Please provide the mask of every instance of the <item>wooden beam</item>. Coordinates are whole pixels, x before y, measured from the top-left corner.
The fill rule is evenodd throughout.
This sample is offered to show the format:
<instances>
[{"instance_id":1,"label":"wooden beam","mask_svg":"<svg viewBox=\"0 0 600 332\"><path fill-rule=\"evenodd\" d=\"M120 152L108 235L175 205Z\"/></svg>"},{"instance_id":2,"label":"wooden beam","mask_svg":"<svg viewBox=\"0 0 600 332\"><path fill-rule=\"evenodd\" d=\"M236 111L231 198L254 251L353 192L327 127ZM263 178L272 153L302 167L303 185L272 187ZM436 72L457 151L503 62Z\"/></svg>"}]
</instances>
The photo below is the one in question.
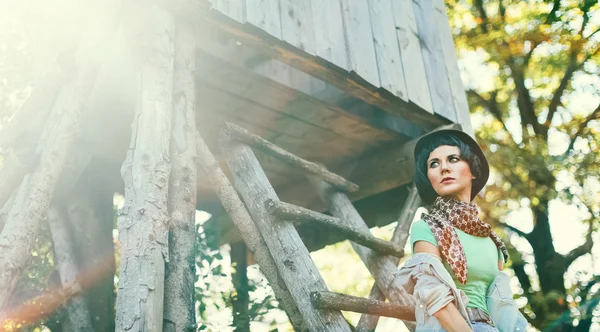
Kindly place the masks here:
<instances>
[{"instance_id":1,"label":"wooden beam","mask_svg":"<svg viewBox=\"0 0 600 332\"><path fill-rule=\"evenodd\" d=\"M351 243L353 248L372 275L379 288L391 302L407 306L415 306L414 300L394 277L397 267L397 261L388 256L382 256L368 248ZM365 232L370 232L367 226L362 218L355 209L347 195L336 190L326 183L315 178L310 178L311 182L315 187L321 198L327 203L330 213L334 216L344 220L350 225ZM415 324L404 321L405 325L410 328Z\"/></svg>"},{"instance_id":2,"label":"wooden beam","mask_svg":"<svg viewBox=\"0 0 600 332\"><path fill-rule=\"evenodd\" d=\"M397 221L397 225L391 238L390 242L402 247L404 247L408 238L411 225L417 209L421 206L421 201L415 184L414 183L409 187L408 197L404 203L401 212ZM357 326L357 331L369 331L374 330L380 317L378 315L362 315ZM385 295L375 283L372 288L369 295L369 299L377 301L385 301Z\"/></svg>"},{"instance_id":3,"label":"wooden beam","mask_svg":"<svg viewBox=\"0 0 600 332\"><path fill-rule=\"evenodd\" d=\"M316 308L325 309L330 309L348 311L388 317L411 321L415 321L415 311L414 306L404 306L392 303L347 295L333 292L313 292L311 295L311 302Z\"/></svg>"},{"instance_id":4,"label":"wooden beam","mask_svg":"<svg viewBox=\"0 0 600 332\"><path fill-rule=\"evenodd\" d=\"M404 250L399 246L394 245L389 242L376 238L369 232L364 232L347 225L347 223L338 218L333 217L307 209L279 201L271 200L266 200L265 207L269 213L277 217L281 220L294 221L314 221L320 224L331 228L340 233L353 242L362 245L378 252L381 254L392 255L400 258L404 256Z\"/></svg>"},{"instance_id":5,"label":"wooden beam","mask_svg":"<svg viewBox=\"0 0 600 332\"><path fill-rule=\"evenodd\" d=\"M197 153L199 162L203 169L210 183L216 192L224 208L230 216L231 220L240 231L238 234L242 238L260 266L261 271L265 276L269 282L276 296L281 302L294 328L300 331L306 330L306 326L296 304L289 291L280 281L278 277L277 266L249 213L217 161L199 133L197 136Z\"/></svg>"},{"instance_id":6,"label":"wooden beam","mask_svg":"<svg viewBox=\"0 0 600 332\"><path fill-rule=\"evenodd\" d=\"M226 129L229 135L238 140L250 146L258 149L294 167L299 168L308 173L317 176L331 184L337 188L345 191L352 192L358 190L358 186L346 180L342 177L336 174L330 172L324 167L305 160L293 154L258 136L253 134L242 128L231 123L226 123Z\"/></svg>"},{"instance_id":7,"label":"wooden beam","mask_svg":"<svg viewBox=\"0 0 600 332\"><path fill-rule=\"evenodd\" d=\"M323 291L327 289L324 281L311 259L308 251L302 242L292 224L288 222L276 222L264 207L264 202L268 199L279 199L250 147L234 140L225 134L221 143L221 150L233 175L235 188L242 198L275 262L278 278L291 295L309 331L350 331L347 323L339 311L322 311L314 309L310 304L309 296L311 291Z\"/></svg>"}]
</instances>

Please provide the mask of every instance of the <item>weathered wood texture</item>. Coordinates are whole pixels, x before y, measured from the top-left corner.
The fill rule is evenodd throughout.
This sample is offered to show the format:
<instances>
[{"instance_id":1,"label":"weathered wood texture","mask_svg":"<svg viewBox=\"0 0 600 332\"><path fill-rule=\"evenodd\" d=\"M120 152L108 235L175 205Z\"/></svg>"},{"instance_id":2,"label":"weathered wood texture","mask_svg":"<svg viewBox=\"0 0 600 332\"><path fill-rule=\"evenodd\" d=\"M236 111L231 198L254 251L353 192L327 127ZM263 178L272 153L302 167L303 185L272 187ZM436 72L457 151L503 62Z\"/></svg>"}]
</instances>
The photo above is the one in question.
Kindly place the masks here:
<instances>
[{"instance_id":1,"label":"weathered wood texture","mask_svg":"<svg viewBox=\"0 0 600 332\"><path fill-rule=\"evenodd\" d=\"M316 176L326 181L341 190L353 192L358 190L358 186L346 180L342 177L336 174L330 172L324 167L300 158L295 155L284 150L259 136L255 135L240 127L227 122L226 127L228 134L246 144L265 152L290 165L299 168L308 173Z\"/></svg>"},{"instance_id":2,"label":"weathered wood texture","mask_svg":"<svg viewBox=\"0 0 600 332\"><path fill-rule=\"evenodd\" d=\"M449 26L443 3L433 4L429 1L405 0L334 0L330 1L244 0L249 19L245 26L228 25L227 20L217 23L226 31L244 39L243 43L255 47L261 52L279 59L328 83L334 84L343 90L391 113L399 112L415 121L427 119L434 121L435 117L427 117L427 113L438 115L450 122L469 121L468 117L460 114L465 105L463 96L459 94L462 84L455 84L459 79Z\"/></svg>"},{"instance_id":3,"label":"weathered wood texture","mask_svg":"<svg viewBox=\"0 0 600 332\"><path fill-rule=\"evenodd\" d=\"M177 27L175 39L173 90L173 109L171 131L170 153L171 157L171 171L169 183L168 202L168 207L170 215L169 240L169 260L166 266L165 278L164 309L164 322L163 331L170 332L179 332L196 331L195 290L194 284L196 267L195 256L196 230L195 224L197 179L196 158L196 133L195 86L192 72L195 64L195 46L194 39L186 23L179 23Z\"/></svg>"},{"instance_id":4,"label":"weathered wood texture","mask_svg":"<svg viewBox=\"0 0 600 332\"><path fill-rule=\"evenodd\" d=\"M408 100L427 112L433 113L433 109L431 97L429 89L420 39L418 32L416 18L414 14L412 0L398 0L392 2L392 6L397 38L399 44L405 78L407 85Z\"/></svg>"},{"instance_id":5,"label":"weathered wood texture","mask_svg":"<svg viewBox=\"0 0 600 332\"><path fill-rule=\"evenodd\" d=\"M346 49L346 42L341 5L338 0L332 1L311 1L315 34L316 55L321 58L345 70L349 70L349 58Z\"/></svg>"},{"instance_id":6,"label":"weathered wood texture","mask_svg":"<svg viewBox=\"0 0 600 332\"><path fill-rule=\"evenodd\" d=\"M373 33L371 25L371 18L369 12L369 5L367 0L341 0L344 23L344 27L346 34L347 45L350 63L350 71L356 72L360 77L376 87L379 87L379 76L373 40Z\"/></svg>"},{"instance_id":7,"label":"weathered wood texture","mask_svg":"<svg viewBox=\"0 0 600 332\"><path fill-rule=\"evenodd\" d=\"M283 287L289 290L309 331L350 331L349 326L339 311L323 311L314 309L310 303L310 293L314 291L323 291L327 290L325 283L311 259L309 253L291 222L278 222L265 210L264 203L267 199L278 200L277 195L269 183L251 148L238 142L232 141L232 137L225 137L223 142L222 149L227 156L227 163L233 174L235 187L242 197L274 260L279 276L284 283Z\"/></svg>"},{"instance_id":8,"label":"weathered wood texture","mask_svg":"<svg viewBox=\"0 0 600 332\"><path fill-rule=\"evenodd\" d=\"M282 39L299 49L304 51L312 55L316 55L315 42L315 35L313 17L311 6L311 0L280 0L282 35L281 34Z\"/></svg>"},{"instance_id":9,"label":"weathered wood texture","mask_svg":"<svg viewBox=\"0 0 600 332\"><path fill-rule=\"evenodd\" d=\"M387 256L383 256L370 249L351 242L352 247L364 263L374 278L376 283L379 288L391 302L407 306L414 306L414 300L399 283L395 280L394 275L397 268L397 261L391 257ZM311 181L322 198L327 204L332 215L347 222L355 228L365 233L370 233L370 230L362 218L358 213L350 200L345 194L337 191L332 187L324 182L311 177ZM405 325L410 329L414 329L414 323L405 321Z\"/></svg>"},{"instance_id":10,"label":"weathered wood texture","mask_svg":"<svg viewBox=\"0 0 600 332\"><path fill-rule=\"evenodd\" d=\"M444 58L444 62L448 77L453 103L457 118L457 122L461 124L464 131L474 137L474 134L470 118L470 113L465 91L461 77L456 54L456 50L453 41L453 37L451 32L445 5L444 0L432 0L433 6L434 21L436 22L437 32L440 38L442 50Z\"/></svg>"},{"instance_id":11,"label":"weathered wood texture","mask_svg":"<svg viewBox=\"0 0 600 332\"><path fill-rule=\"evenodd\" d=\"M52 207L48 213L48 221L51 231L55 261L59 270L60 280L63 287L71 286L77 288L82 288L78 281L79 272L71 245L72 241L68 233L67 220L67 216L61 207ZM94 331L91 322L90 312L84 297L80 295L75 295L69 302L67 306L67 313L70 327L75 331Z\"/></svg>"},{"instance_id":12,"label":"weathered wood texture","mask_svg":"<svg viewBox=\"0 0 600 332\"><path fill-rule=\"evenodd\" d=\"M169 158L169 149L171 136L174 53L173 38L175 34L175 25L172 15L157 4L153 3L137 7L136 19L141 19L144 23L137 26L140 30L130 32L135 38L144 55L140 60L142 64L138 84L138 101L130 146L121 170L124 183L125 204L119 213L118 224L121 252L120 273L116 309L116 331L163 331L163 312L165 259L168 259L168 225L169 217L167 204L171 164Z\"/></svg>"},{"instance_id":13,"label":"weathered wood texture","mask_svg":"<svg viewBox=\"0 0 600 332\"><path fill-rule=\"evenodd\" d=\"M271 35L281 40L281 18L280 13L279 0L246 0L245 6L246 14L246 18L248 22L261 29Z\"/></svg>"},{"instance_id":14,"label":"weathered wood texture","mask_svg":"<svg viewBox=\"0 0 600 332\"><path fill-rule=\"evenodd\" d=\"M269 282L277 298L281 303L295 329L299 331L306 331L306 326L296 304L289 291L278 276L277 268L276 264L249 213L215 158L202 138L198 133L197 140L197 145L199 161L209 181L216 192L223 206L231 218L248 248L253 254L260 267L261 270Z\"/></svg>"},{"instance_id":15,"label":"weathered wood texture","mask_svg":"<svg viewBox=\"0 0 600 332\"><path fill-rule=\"evenodd\" d=\"M219 11L237 21L243 24L246 20L246 17L244 8L245 4L245 0L210 0L212 4L213 8Z\"/></svg>"},{"instance_id":16,"label":"weathered wood texture","mask_svg":"<svg viewBox=\"0 0 600 332\"><path fill-rule=\"evenodd\" d=\"M401 213L397 221L397 225L394 231L390 242L404 248L404 247L409 236L409 230L417 209L421 206L421 201L417 190L416 185L412 184L409 188L408 192L408 196L402 208ZM374 331L378 322L379 316L365 314L367 315L362 315L357 325L357 332L363 332ZM380 301L385 301L385 294L380 290L376 283L372 288L369 295L369 299Z\"/></svg>"},{"instance_id":17,"label":"weathered wood texture","mask_svg":"<svg viewBox=\"0 0 600 332\"><path fill-rule=\"evenodd\" d=\"M38 150L41 155L38 168L26 176L21 185L4 227L0 236L0 262L4 267L0 272L0 310L5 306L30 256L29 250L32 246L41 222L45 216L67 157L70 152L73 141L77 136L80 113L85 103L87 92L82 91L81 82L77 84L70 84L62 89L61 93L52 111L53 119L42 135L43 144L39 146Z\"/></svg>"},{"instance_id":18,"label":"weathered wood texture","mask_svg":"<svg viewBox=\"0 0 600 332\"><path fill-rule=\"evenodd\" d=\"M338 218L333 217L280 201L267 200L265 206L269 212L280 220L295 221L314 221L326 226L333 230L340 233L350 240L356 243L374 250L385 255L393 255L399 257L404 257L404 251L401 247L375 237L369 233L358 231Z\"/></svg>"},{"instance_id":19,"label":"weathered wood texture","mask_svg":"<svg viewBox=\"0 0 600 332\"><path fill-rule=\"evenodd\" d=\"M391 92L398 97L404 100L409 100L401 54L403 51L399 47L392 7L392 0L369 0L368 5L370 13L373 32L373 38L377 59L377 64L381 87Z\"/></svg>"},{"instance_id":20,"label":"weathered wood texture","mask_svg":"<svg viewBox=\"0 0 600 332\"><path fill-rule=\"evenodd\" d=\"M430 92L434 112L453 122L457 120L456 114L452 100L452 94L450 88L450 82L446 70L444 56L437 25L434 19L433 7L431 1L412 0L413 8L419 33L423 55L427 80Z\"/></svg>"},{"instance_id":21,"label":"weathered wood texture","mask_svg":"<svg viewBox=\"0 0 600 332\"><path fill-rule=\"evenodd\" d=\"M311 302L316 308L350 311L368 314L395 318L412 321L415 321L415 313L414 306L402 306L397 304L352 296L333 292L315 292L311 294Z\"/></svg>"}]
</instances>

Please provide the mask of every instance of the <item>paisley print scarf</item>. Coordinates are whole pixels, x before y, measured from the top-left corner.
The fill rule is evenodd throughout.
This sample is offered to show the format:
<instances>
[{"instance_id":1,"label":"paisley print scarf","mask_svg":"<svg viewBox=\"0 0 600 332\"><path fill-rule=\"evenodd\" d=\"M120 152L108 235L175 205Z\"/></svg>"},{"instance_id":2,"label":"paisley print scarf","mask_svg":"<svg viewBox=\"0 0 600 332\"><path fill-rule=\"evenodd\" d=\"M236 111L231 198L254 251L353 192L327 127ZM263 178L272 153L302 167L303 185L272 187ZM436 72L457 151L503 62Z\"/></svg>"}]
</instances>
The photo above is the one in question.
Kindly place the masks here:
<instances>
[{"instance_id":1,"label":"paisley print scarf","mask_svg":"<svg viewBox=\"0 0 600 332\"><path fill-rule=\"evenodd\" d=\"M491 226L480 220L477 206L473 203L468 203L449 198L437 197L429 213L424 215L423 218L427 223L436 239L442 255L446 260L461 283L465 285L467 278L467 268L466 257L458 236L454 227L458 228L468 234L479 237L490 237L503 254L505 261L508 259L508 252L506 247L500 237L493 231Z\"/></svg>"}]
</instances>

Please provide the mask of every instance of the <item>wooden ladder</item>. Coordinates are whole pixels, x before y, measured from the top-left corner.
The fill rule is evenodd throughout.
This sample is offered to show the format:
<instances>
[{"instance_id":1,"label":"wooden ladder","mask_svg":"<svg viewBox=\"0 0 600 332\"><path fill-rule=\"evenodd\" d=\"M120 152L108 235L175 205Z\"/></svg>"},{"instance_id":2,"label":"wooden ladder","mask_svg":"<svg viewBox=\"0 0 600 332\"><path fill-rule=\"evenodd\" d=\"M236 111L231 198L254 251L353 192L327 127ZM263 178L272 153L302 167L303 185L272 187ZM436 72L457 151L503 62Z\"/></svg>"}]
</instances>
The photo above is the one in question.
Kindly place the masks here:
<instances>
[{"instance_id":1,"label":"wooden ladder","mask_svg":"<svg viewBox=\"0 0 600 332\"><path fill-rule=\"evenodd\" d=\"M408 229L420 201L414 184L410 190L391 241L387 242L373 236L368 227L351 202L346 193L358 190L358 186L322 166L303 159L234 124L226 123L220 139L220 147L232 174L235 191L199 135L198 154L211 182L223 204L266 277L289 317L296 331L350 331L350 327L341 314L340 310L364 313L357 327L357 331L374 331L379 316L387 316L402 319L409 330L414 330L414 300L393 277L399 260L404 254L403 248L408 236ZM368 299L330 292L313 262L294 225L306 221L318 222L336 230L347 238L376 281ZM253 152L253 148L304 171L322 199L327 203L331 216L280 201ZM235 192L242 197L242 204Z\"/></svg>"}]
</instances>

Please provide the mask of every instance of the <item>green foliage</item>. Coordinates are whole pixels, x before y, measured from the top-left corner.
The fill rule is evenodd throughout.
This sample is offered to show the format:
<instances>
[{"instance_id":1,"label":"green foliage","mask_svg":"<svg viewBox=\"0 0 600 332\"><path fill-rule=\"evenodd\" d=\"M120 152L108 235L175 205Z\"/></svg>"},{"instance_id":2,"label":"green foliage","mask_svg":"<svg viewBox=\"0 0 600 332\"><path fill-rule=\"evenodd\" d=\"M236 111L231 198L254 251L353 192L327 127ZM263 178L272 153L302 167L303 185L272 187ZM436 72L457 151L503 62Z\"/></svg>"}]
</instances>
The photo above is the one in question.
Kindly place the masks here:
<instances>
[{"instance_id":1,"label":"green foliage","mask_svg":"<svg viewBox=\"0 0 600 332\"><path fill-rule=\"evenodd\" d=\"M597 96L600 89L600 33L600 7L597 1L562 1L452 0L447 2L459 58L468 63L463 68L468 98L477 135L493 168L493 183L488 186L482 208L486 217L502 226L509 212L524 208L532 211L533 230L530 234L512 226L508 229L532 247L536 273L532 274L516 273L522 285L529 285L531 280L538 278L541 289L529 289L523 293L532 323L537 327L557 331L580 331L587 321L584 313L594 311L578 309L582 303L569 301L581 288L565 289L563 276L575 259L590 252L592 247L592 232L596 230L600 221L600 188L597 184L600 167L600 101ZM565 255L557 252L554 247L552 234L549 225L550 203L557 201L566 206L576 206L589 217L572 220L590 224L589 231L584 244ZM552 324L558 317L569 317L571 323ZM515 271L523 266L519 260ZM586 303L595 304L591 298Z\"/></svg>"},{"instance_id":2,"label":"green foliage","mask_svg":"<svg viewBox=\"0 0 600 332\"><path fill-rule=\"evenodd\" d=\"M217 223L206 222L197 226L197 243L196 262L197 270L195 284L196 300L198 308L198 316L197 321L199 331L234 331L231 309L233 300L236 295L234 287L231 281L231 266L228 248L219 247L219 231ZM261 322L274 329L277 323L269 317L275 312L285 315L280 309L272 291L266 280L258 273L248 273L248 291L250 298L248 315L250 322Z\"/></svg>"}]
</instances>

